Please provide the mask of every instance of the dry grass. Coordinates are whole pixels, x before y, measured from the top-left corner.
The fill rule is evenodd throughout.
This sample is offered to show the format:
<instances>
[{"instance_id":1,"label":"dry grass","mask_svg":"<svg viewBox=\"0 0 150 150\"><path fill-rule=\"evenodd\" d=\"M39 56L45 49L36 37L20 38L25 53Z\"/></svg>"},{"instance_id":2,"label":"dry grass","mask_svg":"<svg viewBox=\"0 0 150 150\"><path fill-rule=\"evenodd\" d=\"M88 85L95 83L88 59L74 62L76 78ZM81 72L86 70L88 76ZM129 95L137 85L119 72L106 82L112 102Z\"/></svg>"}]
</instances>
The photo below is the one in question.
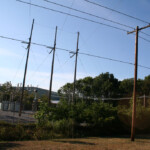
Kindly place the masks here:
<instances>
[{"instance_id":1,"label":"dry grass","mask_svg":"<svg viewBox=\"0 0 150 150\"><path fill-rule=\"evenodd\" d=\"M85 138L81 139L64 139L45 141L28 141L10 142L1 142L0 145L0 150L42 150L150 150L150 140L148 139L136 139L135 142L131 142L129 138Z\"/></svg>"}]
</instances>

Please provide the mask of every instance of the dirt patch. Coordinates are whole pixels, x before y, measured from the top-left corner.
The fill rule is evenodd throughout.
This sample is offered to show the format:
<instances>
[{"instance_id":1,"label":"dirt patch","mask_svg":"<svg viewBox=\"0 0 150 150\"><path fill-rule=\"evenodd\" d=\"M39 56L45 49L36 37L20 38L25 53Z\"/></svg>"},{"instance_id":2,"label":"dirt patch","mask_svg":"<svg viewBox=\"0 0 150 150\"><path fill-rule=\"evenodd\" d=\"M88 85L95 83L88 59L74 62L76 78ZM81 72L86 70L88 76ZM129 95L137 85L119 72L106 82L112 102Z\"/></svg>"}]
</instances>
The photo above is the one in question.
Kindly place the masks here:
<instances>
[{"instance_id":1,"label":"dirt patch","mask_svg":"<svg viewBox=\"0 0 150 150\"><path fill-rule=\"evenodd\" d=\"M83 139L62 139L46 141L24 141L14 142L0 143L0 149L5 150L46 150L149 150L150 148L150 139L136 139L135 142L131 142L129 138L87 138Z\"/></svg>"}]
</instances>

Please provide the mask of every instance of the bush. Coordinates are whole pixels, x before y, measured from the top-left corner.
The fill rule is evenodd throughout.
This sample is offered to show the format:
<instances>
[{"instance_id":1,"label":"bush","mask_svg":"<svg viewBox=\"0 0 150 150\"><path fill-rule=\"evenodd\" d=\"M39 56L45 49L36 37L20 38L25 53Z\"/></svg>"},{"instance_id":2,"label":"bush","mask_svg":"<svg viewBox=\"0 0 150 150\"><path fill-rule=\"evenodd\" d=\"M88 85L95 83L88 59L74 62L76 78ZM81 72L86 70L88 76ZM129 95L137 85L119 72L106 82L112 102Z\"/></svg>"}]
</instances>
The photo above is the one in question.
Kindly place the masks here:
<instances>
[{"instance_id":1,"label":"bush","mask_svg":"<svg viewBox=\"0 0 150 150\"><path fill-rule=\"evenodd\" d=\"M34 139L33 134L35 132L35 128L36 126L32 124L33 125L29 125L17 124L17 125L9 123L3 123L5 122L1 123L0 124L0 140L3 141L9 141L24 140L29 140Z\"/></svg>"},{"instance_id":2,"label":"bush","mask_svg":"<svg viewBox=\"0 0 150 150\"><path fill-rule=\"evenodd\" d=\"M135 126L137 134L138 133L150 133L150 122L149 118L150 114L150 108L147 108L143 107L141 102L138 98L137 100L136 111L136 126ZM130 107L120 106L118 108L118 114L119 118L122 122L125 125L129 128L131 128L132 114L132 99L130 102Z\"/></svg>"},{"instance_id":3,"label":"bush","mask_svg":"<svg viewBox=\"0 0 150 150\"><path fill-rule=\"evenodd\" d=\"M73 135L79 137L77 136L89 135L93 136L97 135L106 134L110 134L120 133L122 129L118 130L119 127L123 127L120 122L118 118L117 109L117 107L114 107L110 104L104 103L100 101L98 102L93 102L92 104L88 104L82 101L78 102L74 105L75 104L69 104L67 101L63 100L55 107L50 107L46 104L41 104L40 108L41 109L37 112L36 117L38 120L38 124L39 126L44 127L48 125L53 125L52 129L54 133L59 134L64 137L72 137Z\"/></svg>"},{"instance_id":4,"label":"bush","mask_svg":"<svg viewBox=\"0 0 150 150\"><path fill-rule=\"evenodd\" d=\"M24 139L25 132L22 126L18 125L14 128L12 127L2 127L0 130L0 139L3 140L20 140Z\"/></svg>"}]
</instances>

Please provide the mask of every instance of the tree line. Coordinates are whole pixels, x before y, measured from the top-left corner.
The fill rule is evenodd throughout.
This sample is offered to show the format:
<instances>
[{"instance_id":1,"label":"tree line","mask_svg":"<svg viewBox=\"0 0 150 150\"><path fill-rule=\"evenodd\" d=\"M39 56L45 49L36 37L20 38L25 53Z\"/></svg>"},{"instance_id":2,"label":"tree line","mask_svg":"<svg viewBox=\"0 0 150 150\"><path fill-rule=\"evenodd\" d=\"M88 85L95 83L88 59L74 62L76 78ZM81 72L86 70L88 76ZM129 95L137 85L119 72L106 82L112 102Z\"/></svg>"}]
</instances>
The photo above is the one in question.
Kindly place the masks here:
<instances>
[{"instance_id":1,"label":"tree line","mask_svg":"<svg viewBox=\"0 0 150 150\"><path fill-rule=\"evenodd\" d=\"M115 78L113 74L106 72L107 73L103 73L93 78L91 77L86 77L82 79L77 80L76 83L76 90L75 92L77 97L83 98L84 99L91 98L95 99L98 98L102 99L103 98L115 98L132 97L133 91L134 78L125 79L121 81L120 81L116 78ZM143 79L138 79L137 82L137 95L140 96L144 95L144 94L148 96L150 95L150 75L148 76L147 76ZM68 83L66 84L58 90L58 93L62 96L66 96L69 100L71 96L73 91L73 83Z\"/></svg>"}]
</instances>

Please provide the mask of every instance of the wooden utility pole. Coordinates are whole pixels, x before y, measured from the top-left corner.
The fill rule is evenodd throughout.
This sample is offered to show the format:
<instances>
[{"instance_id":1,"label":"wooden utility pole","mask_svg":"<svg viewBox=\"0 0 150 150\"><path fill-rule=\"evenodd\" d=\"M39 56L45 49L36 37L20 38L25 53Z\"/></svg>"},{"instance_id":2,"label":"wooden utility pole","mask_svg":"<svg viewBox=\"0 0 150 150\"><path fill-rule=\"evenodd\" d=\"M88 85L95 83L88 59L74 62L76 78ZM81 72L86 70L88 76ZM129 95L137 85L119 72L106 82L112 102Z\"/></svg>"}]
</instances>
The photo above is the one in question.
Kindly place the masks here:
<instances>
[{"instance_id":1,"label":"wooden utility pole","mask_svg":"<svg viewBox=\"0 0 150 150\"><path fill-rule=\"evenodd\" d=\"M76 104L75 94L76 82L76 78L77 66L77 62L79 47L78 49L79 45L79 33L78 31L77 40L76 53L75 52L76 57L75 61L75 65L74 78L73 92L73 103Z\"/></svg>"},{"instance_id":2,"label":"wooden utility pole","mask_svg":"<svg viewBox=\"0 0 150 150\"><path fill-rule=\"evenodd\" d=\"M28 65L29 54L31 45L32 36L34 24L34 20L33 18L32 29L31 27L31 32L28 45L27 48L27 54L25 68L23 82L22 92L20 102L20 107L19 116L21 116L22 111L23 107L22 103L23 103L24 94L24 90L26 78L27 69Z\"/></svg>"},{"instance_id":3,"label":"wooden utility pole","mask_svg":"<svg viewBox=\"0 0 150 150\"><path fill-rule=\"evenodd\" d=\"M146 107L146 97L144 93L144 107Z\"/></svg>"},{"instance_id":4,"label":"wooden utility pole","mask_svg":"<svg viewBox=\"0 0 150 150\"><path fill-rule=\"evenodd\" d=\"M137 25L136 30L129 32L126 33L129 34L136 32L135 47L135 64L134 77L134 81L133 96L133 103L132 114L132 118L131 133L131 141L134 141L135 136L135 132L136 118L136 95L137 81L137 73L138 59L138 35L139 31L147 28L150 27L150 25L148 25L146 26L141 28L140 29Z\"/></svg>"},{"instance_id":5,"label":"wooden utility pole","mask_svg":"<svg viewBox=\"0 0 150 150\"><path fill-rule=\"evenodd\" d=\"M55 35L54 46L52 50L53 50L53 56L51 68L51 74L50 81L49 94L49 106L51 102L50 103L51 99L52 87L53 75L54 65L55 55L56 45L57 31L57 27L56 25Z\"/></svg>"}]
</instances>

